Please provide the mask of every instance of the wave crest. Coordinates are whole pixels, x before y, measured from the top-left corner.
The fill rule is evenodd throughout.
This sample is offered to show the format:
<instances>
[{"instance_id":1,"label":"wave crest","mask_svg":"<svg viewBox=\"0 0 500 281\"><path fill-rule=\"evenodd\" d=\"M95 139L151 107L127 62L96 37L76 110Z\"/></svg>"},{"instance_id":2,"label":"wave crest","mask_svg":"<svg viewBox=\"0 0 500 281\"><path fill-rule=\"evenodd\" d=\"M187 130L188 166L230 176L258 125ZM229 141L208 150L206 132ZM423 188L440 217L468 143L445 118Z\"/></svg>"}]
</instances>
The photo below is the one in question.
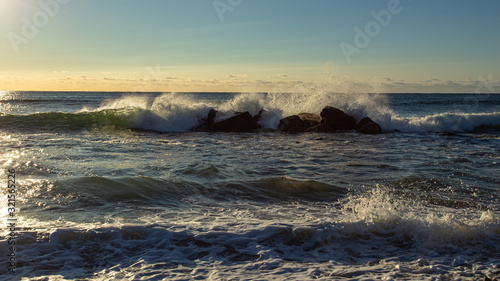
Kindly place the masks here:
<instances>
[{"instance_id":1,"label":"wave crest","mask_svg":"<svg viewBox=\"0 0 500 281\"><path fill-rule=\"evenodd\" d=\"M444 113L420 117L393 117L387 122L382 123L382 126L387 129L397 129L401 131L422 132L452 132L471 131L483 126L492 127L500 126L500 112L493 112L491 113Z\"/></svg>"},{"instance_id":2,"label":"wave crest","mask_svg":"<svg viewBox=\"0 0 500 281\"><path fill-rule=\"evenodd\" d=\"M133 129L148 130L160 132L187 132L200 125L200 120L206 118L211 108L219 112L217 121L231 117L237 112L249 111L252 115L256 115L261 109L265 110L259 124L264 128L276 129L281 119L288 116L305 112L314 113L320 113L325 106L334 106L355 117L358 121L367 116L381 125L384 131L398 130L404 132L455 132L470 131L484 127L496 130L500 127L500 112L482 113L441 113L432 115L403 117L394 113L390 107L387 95L381 94L337 94L318 91L306 93L251 93L229 94L212 94L196 93L166 93L159 96L142 96L127 95L118 99L106 100L96 110L83 109L75 113L52 112L27 115L6 115L0 116L1 125L14 129L24 128L29 129L70 129L74 130L91 129Z\"/></svg>"}]
</instances>

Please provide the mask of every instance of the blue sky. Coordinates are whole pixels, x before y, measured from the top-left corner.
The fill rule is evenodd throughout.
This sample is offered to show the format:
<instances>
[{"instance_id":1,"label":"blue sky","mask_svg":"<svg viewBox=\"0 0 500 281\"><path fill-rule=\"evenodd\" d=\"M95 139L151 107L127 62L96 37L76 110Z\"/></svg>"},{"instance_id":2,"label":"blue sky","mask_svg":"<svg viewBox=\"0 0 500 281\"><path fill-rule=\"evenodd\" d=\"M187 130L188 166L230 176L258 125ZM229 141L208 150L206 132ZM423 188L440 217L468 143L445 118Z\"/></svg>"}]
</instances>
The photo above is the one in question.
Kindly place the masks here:
<instances>
[{"instance_id":1,"label":"blue sky","mask_svg":"<svg viewBox=\"0 0 500 281\"><path fill-rule=\"evenodd\" d=\"M500 1L362 0L318 0L314 1L284 0L114 0L1 0L0 9L0 90L64 90L181 91L269 91L293 89L298 85L315 85L341 81L372 90L391 92L474 92L485 80L490 90L500 86ZM356 45L357 27L370 40L366 45ZM384 26L373 17L373 12L391 16ZM349 46L357 50L347 57L340 46Z\"/></svg>"}]
</instances>

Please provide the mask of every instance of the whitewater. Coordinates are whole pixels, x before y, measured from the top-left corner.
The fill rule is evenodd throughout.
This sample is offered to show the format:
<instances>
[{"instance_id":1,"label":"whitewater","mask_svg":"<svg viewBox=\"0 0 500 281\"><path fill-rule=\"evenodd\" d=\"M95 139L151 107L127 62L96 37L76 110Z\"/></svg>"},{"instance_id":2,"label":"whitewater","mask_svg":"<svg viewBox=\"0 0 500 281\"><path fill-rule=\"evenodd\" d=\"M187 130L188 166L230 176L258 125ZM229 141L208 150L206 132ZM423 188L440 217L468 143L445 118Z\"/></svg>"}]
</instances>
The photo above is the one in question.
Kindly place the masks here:
<instances>
[{"instance_id":1,"label":"whitewater","mask_svg":"<svg viewBox=\"0 0 500 281\"><path fill-rule=\"evenodd\" d=\"M305 91L296 93L142 93L102 92L1 92L0 97L0 143L2 230L0 241L0 280L44 278L52 280L366 280L495 280L500 278L500 177L500 94L399 94L331 93L319 91ZM360 120L367 115L382 127L382 135L365 135L354 131L291 134L275 131L281 118L304 112L319 113L326 105L338 108ZM219 111L218 121L231 117L237 112L249 111L253 115L264 109L258 131L239 133L203 132L194 130L208 114L211 108ZM6 187L15 175L15 210L9 209L11 189ZM8 229L10 218L15 218L15 230ZM10 256L15 256L15 266L8 264Z\"/></svg>"}]
</instances>

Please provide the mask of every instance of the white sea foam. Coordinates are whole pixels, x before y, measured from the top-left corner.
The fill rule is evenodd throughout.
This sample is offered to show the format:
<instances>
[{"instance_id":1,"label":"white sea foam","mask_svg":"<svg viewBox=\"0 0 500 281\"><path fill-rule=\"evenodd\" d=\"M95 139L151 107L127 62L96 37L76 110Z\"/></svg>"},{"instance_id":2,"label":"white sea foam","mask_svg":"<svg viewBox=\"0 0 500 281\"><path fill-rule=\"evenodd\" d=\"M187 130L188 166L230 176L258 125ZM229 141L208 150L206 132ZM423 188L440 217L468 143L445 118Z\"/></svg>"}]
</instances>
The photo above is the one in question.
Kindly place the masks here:
<instances>
[{"instance_id":1,"label":"white sea foam","mask_svg":"<svg viewBox=\"0 0 500 281\"><path fill-rule=\"evenodd\" d=\"M389 119L381 122L381 126L387 129L397 129L401 131L414 132L451 132L473 130L480 126L500 126L500 112L493 112L491 113L443 113L420 117L403 117L393 116Z\"/></svg>"},{"instance_id":2,"label":"white sea foam","mask_svg":"<svg viewBox=\"0 0 500 281\"><path fill-rule=\"evenodd\" d=\"M391 194L389 190L383 187L377 187L361 195L348 197L343 205L345 226L348 231L364 233L374 233L399 235L410 244L427 253L435 251L448 252L454 248L470 247L491 240L495 240L495 236L500 232L500 222L498 217L490 211L482 212L474 212L469 216L455 213L453 209L443 208L431 208L413 199L397 197Z\"/></svg>"},{"instance_id":3,"label":"white sea foam","mask_svg":"<svg viewBox=\"0 0 500 281\"><path fill-rule=\"evenodd\" d=\"M500 112L484 113L441 113L432 115L403 117L395 113L390 107L386 95L380 94L348 93L336 94L319 91L312 91L307 93L246 93L238 94L228 100L221 98L219 102L203 100L195 94L177 93L166 93L153 99L142 96L125 96L119 99L105 101L96 111L111 109L136 108L141 110L140 114L131 115L130 120L136 128L166 132L186 132L198 126L201 119L206 118L210 109L214 107L219 113L216 120L219 121L233 116L235 112L249 111L252 115L256 115L260 110L265 109L259 124L264 128L277 129L280 119L288 116L305 112L315 113L319 114L325 106L332 106L338 108L355 117L358 121L364 117L369 117L381 125L384 131L398 130L404 132L451 132L472 130L480 126L500 126Z\"/></svg>"},{"instance_id":4,"label":"white sea foam","mask_svg":"<svg viewBox=\"0 0 500 281\"><path fill-rule=\"evenodd\" d=\"M96 111L99 111L109 109L120 109L134 107L134 108L147 109L151 106L151 99L145 96L130 95L126 95L118 99L109 100L105 100L101 105Z\"/></svg>"},{"instance_id":5,"label":"white sea foam","mask_svg":"<svg viewBox=\"0 0 500 281\"><path fill-rule=\"evenodd\" d=\"M495 254L498 249L498 235L500 228L498 217L491 212L484 212L481 216L473 215L467 218L452 210L448 210L452 214L423 208L420 203L396 197L383 187L377 187L365 193L349 197L343 203L344 213L323 204L307 204L301 203L269 205L257 208L227 205L223 208L217 207L187 210L175 215L176 221L165 225L165 212L143 219L143 223L135 225L99 225L81 224L78 229L72 223L62 220L58 221L59 228L48 233L24 232L19 237L19 256L24 262L17 276L32 270L39 272L41 266L48 269L42 272L48 277L57 278L75 279L86 274L83 268L92 269L96 280L122 279L136 277L165 278L171 280L200 279L239 279L249 276L256 279L305 280L324 277L336 279L357 277L358 278L427 280L431 278L477 277L492 276L500 264L500 259L478 261L475 257L480 252ZM6 254L6 241L0 241L0 254Z\"/></svg>"}]
</instances>

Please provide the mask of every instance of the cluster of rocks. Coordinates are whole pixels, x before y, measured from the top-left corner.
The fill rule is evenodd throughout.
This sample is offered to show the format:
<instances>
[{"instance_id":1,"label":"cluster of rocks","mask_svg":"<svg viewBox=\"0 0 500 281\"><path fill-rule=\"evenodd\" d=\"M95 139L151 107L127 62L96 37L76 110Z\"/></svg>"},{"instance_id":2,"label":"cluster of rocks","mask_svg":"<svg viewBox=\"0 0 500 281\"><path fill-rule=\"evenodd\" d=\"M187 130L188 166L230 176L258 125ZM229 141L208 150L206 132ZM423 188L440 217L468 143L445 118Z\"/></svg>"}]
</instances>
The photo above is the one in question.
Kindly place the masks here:
<instances>
[{"instance_id":1,"label":"cluster of rocks","mask_svg":"<svg viewBox=\"0 0 500 281\"><path fill-rule=\"evenodd\" d=\"M306 132L314 132L333 133L339 131L357 130L362 133L369 134L377 134L382 132L381 126L366 116L357 123L354 117L347 114L341 110L333 107L327 106L322 110L320 114L306 113L302 113L281 119L278 127L278 131L295 133ZM201 125L196 128L196 130L208 131L237 132L254 131L259 129L258 123L265 111L261 110L257 115L253 116L248 112L238 112L233 116L224 120L216 122L218 111L211 109L206 119L201 119Z\"/></svg>"}]
</instances>

